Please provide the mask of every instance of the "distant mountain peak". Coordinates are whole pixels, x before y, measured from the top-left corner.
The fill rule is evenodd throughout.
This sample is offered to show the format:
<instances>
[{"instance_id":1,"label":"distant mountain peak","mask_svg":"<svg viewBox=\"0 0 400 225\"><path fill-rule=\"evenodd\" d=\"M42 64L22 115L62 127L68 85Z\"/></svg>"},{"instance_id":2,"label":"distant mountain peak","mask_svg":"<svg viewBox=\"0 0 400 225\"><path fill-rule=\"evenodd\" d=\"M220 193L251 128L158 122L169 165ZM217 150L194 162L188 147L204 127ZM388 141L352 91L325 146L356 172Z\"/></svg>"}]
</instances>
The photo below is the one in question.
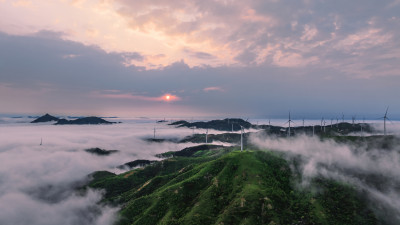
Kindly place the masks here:
<instances>
[{"instance_id":1,"label":"distant mountain peak","mask_svg":"<svg viewBox=\"0 0 400 225\"><path fill-rule=\"evenodd\" d=\"M31 122L32 123L50 122L51 121L59 121L60 119L51 115L47 113L46 114L38 118Z\"/></svg>"},{"instance_id":2,"label":"distant mountain peak","mask_svg":"<svg viewBox=\"0 0 400 225\"><path fill-rule=\"evenodd\" d=\"M91 117L86 117L80 118L73 120L68 120L64 119L58 120L58 122L54 125L69 125L76 124L74 125L92 124L112 124L115 122L110 122L98 117L90 116Z\"/></svg>"},{"instance_id":3,"label":"distant mountain peak","mask_svg":"<svg viewBox=\"0 0 400 225\"><path fill-rule=\"evenodd\" d=\"M71 124L69 125L75 124L79 125L88 124L113 124L117 122L110 122L101 118L93 116L85 117L78 118L73 120L61 119L53 116L47 113L46 114L38 118L31 122L32 123L37 123L54 121L56 122L55 125L60 125Z\"/></svg>"}]
</instances>

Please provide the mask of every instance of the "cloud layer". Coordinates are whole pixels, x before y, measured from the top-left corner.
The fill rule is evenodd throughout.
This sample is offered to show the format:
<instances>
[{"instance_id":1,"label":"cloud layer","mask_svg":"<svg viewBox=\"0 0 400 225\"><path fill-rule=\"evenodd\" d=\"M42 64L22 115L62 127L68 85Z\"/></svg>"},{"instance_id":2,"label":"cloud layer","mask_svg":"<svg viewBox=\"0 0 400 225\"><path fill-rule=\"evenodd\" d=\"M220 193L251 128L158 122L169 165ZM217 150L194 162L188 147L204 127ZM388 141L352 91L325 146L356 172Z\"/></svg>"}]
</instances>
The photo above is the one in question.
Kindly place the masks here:
<instances>
[{"instance_id":1,"label":"cloud layer","mask_svg":"<svg viewBox=\"0 0 400 225\"><path fill-rule=\"evenodd\" d=\"M351 184L361 193L366 193L371 202L370 207L375 209L379 216L385 220L389 224L397 224L400 220L400 195L399 191L400 183L400 166L399 162L400 158L400 150L398 143L395 144L393 149L369 149L364 146L359 147L342 144L337 143L331 140L320 141L321 139L304 136L300 136L290 139L253 136L251 142L262 148L283 152L290 161L296 158L299 160L299 168L302 178L301 185L307 187L310 183L311 179L321 176L326 178L340 181Z\"/></svg>"},{"instance_id":2,"label":"cloud layer","mask_svg":"<svg viewBox=\"0 0 400 225\"><path fill-rule=\"evenodd\" d=\"M212 0L202 1L157 1L142 3L123 0L119 0L120 7L118 13L127 21L130 28L144 32L156 31L173 40L179 39L189 46L202 46L203 51L209 51L206 58L208 63L213 64L210 54L229 63L237 63L246 65L263 64L274 65L280 67L327 67L336 69L342 72L366 77L375 76L378 71L380 75L398 75L398 68L396 64L391 63L395 54L398 58L399 49L396 44L399 39L399 32L394 27L399 27L399 15L395 12L399 7L396 1L388 1L384 3L373 0L364 1L360 0L350 2L346 1L337 1L333 2L311 0L307 1L294 1L290 0L278 1L216 1ZM188 53L187 58L199 56Z\"/></svg>"},{"instance_id":3,"label":"cloud layer","mask_svg":"<svg viewBox=\"0 0 400 225\"><path fill-rule=\"evenodd\" d=\"M0 25L0 29L6 32L23 34L35 32L46 29L62 31L63 37L67 39L100 46L108 51L124 51L141 53L126 54L125 64L145 65L148 69L167 65L184 58L190 66L206 64L216 66L227 65L271 65L281 67L313 67L332 68L348 74L354 74L365 77L391 75L398 75L399 47L398 49L400 19L398 13L400 6L396 0L382 2L374 0L338 1L333 2L312 0L297 1L289 0L279 1L271 0L263 1L257 0L245 1L217 1L213 0L169 1L164 0L141 2L123 0L93 1L62 1L50 2L45 0L35 1L20 1L14 2L5 0L0 3L0 8L10 13L4 13L4 22ZM53 10L58 11L57 15L51 14ZM127 40L131 40L137 44L132 44Z\"/></svg>"},{"instance_id":4,"label":"cloud layer","mask_svg":"<svg viewBox=\"0 0 400 225\"><path fill-rule=\"evenodd\" d=\"M189 143L182 144L168 143L152 143L144 141L145 138L152 138L156 127L156 138L181 138L194 133L206 133L201 129L193 130L186 128L175 128L148 118L119 118L113 119L124 123L111 125L71 125L57 126L49 124L29 124L26 118L0 118L0 204L0 224L21 224L44 225L57 223L63 225L87 224L100 225L111 224L118 209L97 205L102 196L101 191L90 190L86 193L76 193L73 189L87 181L87 175L94 171L105 170L119 173L124 171L114 167L136 159L145 159L156 160L155 154L171 151L176 151L195 144ZM316 139L304 137L290 140L254 137L253 142L261 147L287 152L289 156L301 155L304 159L301 169L305 179L305 183L311 178L318 175L349 182L370 193L371 198L381 203L388 213L387 217L395 215L400 209L397 188L400 183L399 153L400 149L395 149L391 151L356 149L345 145L341 145L331 142L321 142ZM357 178L361 175L378 175L385 178L390 178L392 182L385 180L381 189ZM109 150L120 150L119 152L105 157L89 154L83 149L98 147ZM209 130L209 134L222 133L219 131ZM390 130L398 132L398 126L394 126ZM39 145L42 139L44 145Z\"/></svg>"},{"instance_id":5,"label":"cloud layer","mask_svg":"<svg viewBox=\"0 0 400 225\"><path fill-rule=\"evenodd\" d=\"M121 124L107 125L58 126L47 124L36 124L7 122L0 124L0 144L0 224L10 224L21 225L25 224L42 225L60 224L65 225L101 225L112 224L118 209L97 205L103 196L103 192L90 190L86 193L77 193L73 190L87 181L87 175L97 170L107 170L119 173L124 171L114 167L138 159L157 159L154 154L180 150L194 144L154 143L147 142L142 139L153 137L153 127L157 128L157 138L183 137L192 133L192 130L184 128L179 129L141 119L143 120L128 120ZM88 153L83 149L98 147L109 150L118 149L120 152L104 157L99 156ZM43 145L39 145L42 138Z\"/></svg>"}]
</instances>

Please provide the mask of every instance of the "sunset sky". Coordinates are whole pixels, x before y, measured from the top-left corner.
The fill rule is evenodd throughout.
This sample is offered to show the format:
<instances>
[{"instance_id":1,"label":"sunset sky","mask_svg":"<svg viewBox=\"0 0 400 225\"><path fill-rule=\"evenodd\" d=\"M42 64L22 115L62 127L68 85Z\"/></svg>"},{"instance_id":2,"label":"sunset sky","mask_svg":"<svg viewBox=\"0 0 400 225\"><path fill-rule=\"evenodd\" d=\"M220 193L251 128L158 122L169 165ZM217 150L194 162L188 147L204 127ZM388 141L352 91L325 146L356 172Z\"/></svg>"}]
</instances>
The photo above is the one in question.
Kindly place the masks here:
<instances>
[{"instance_id":1,"label":"sunset sky","mask_svg":"<svg viewBox=\"0 0 400 225\"><path fill-rule=\"evenodd\" d=\"M0 114L41 114L46 112L58 115L147 116L199 116L284 117L291 111L294 116L314 118L341 116L342 112L349 118L353 115L375 118L383 115L388 105L391 117L400 119L400 0L251 0L247 1L223 0L51 0L0 0L0 108Z\"/></svg>"}]
</instances>

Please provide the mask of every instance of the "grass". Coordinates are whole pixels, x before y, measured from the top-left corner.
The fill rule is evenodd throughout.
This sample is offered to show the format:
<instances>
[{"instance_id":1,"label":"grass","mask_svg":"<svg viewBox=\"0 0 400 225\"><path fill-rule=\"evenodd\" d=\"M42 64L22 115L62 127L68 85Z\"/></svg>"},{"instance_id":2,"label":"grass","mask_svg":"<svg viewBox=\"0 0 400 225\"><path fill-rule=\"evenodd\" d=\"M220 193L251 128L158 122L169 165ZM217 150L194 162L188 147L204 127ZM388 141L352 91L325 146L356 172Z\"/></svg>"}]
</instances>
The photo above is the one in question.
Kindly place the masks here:
<instances>
[{"instance_id":1,"label":"grass","mask_svg":"<svg viewBox=\"0 0 400 225\"><path fill-rule=\"evenodd\" d=\"M288 162L275 153L259 151L234 151L234 149L197 149L190 157L178 156L160 161L142 168L118 175L103 171L95 173L89 187L105 189L106 193L104 203L121 205L118 225L136 224L144 225L151 224L272 224L376 224L375 216L365 206L364 202L351 187L332 181L320 179L315 179L314 184L321 192L314 194L306 190L301 191L295 188L293 182L294 178Z\"/></svg>"}]
</instances>

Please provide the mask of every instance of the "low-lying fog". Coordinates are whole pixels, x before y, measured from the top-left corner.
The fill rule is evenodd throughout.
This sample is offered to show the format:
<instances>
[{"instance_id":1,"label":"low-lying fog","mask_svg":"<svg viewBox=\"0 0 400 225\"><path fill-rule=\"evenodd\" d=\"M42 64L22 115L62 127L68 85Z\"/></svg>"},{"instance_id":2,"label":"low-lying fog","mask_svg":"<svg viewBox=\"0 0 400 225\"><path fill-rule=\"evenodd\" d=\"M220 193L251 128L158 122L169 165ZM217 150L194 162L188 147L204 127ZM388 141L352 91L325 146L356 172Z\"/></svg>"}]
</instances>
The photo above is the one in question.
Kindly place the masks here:
<instances>
[{"instance_id":1,"label":"low-lying fog","mask_svg":"<svg viewBox=\"0 0 400 225\"><path fill-rule=\"evenodd\" d=\"M109 125L68 125L56 126L51 123L41 124L29 124L32 119L22 118L0 118L0 224L63 225L103 225L112 223L118 209L96 205L103 194L99 191L89 190L85 195L77 195L73 189L83 183L90 173L100 170L107 170L118 173L123 172L114 168L129 161L140 159L156 159L155 154L171 151L175 151L197 144L189 143L179 144L170 142L158 143L144 141L145 138L152 138L156 126L156 138L182 138L193 133L205 133L205 130L194 130L186 128L177 128L145 118L137 119L111 119L124 123ZM303 185L312 177L319 175L336 179L347 181L368 192L370 197L378 202L396 214L400 211L399 184L400 180L399 149L391 151L371 150L367 151L357 151L347 146L329 142L322 142L316 139L307 137L300 137L290 140L253 137L253 142L261 147L287 152L293 155L301 155L305 158L302 170L304 177ZM377 174L392 180L383 188L376 187L353 175L359 173ZM85 152L84 149L96 147L108 150L119 150L119 152L108 156L98 156ZM224 133L210 129L209 134Z\"/></svg>"},{"instance_id":2,"label":"low-lying fog","mask_svg":"<svg viewBox=\"0 0 400 225\"><path fill-rule=\"evenodd\" d=\"M77 196L72 189L83 182L87 175L97 170L108 170L114 172L121 172L114 167L138 159L158 159L153 155L164 152L181 150L186 147L195 145L191 143L179 144L169 142L161 143L152 143L144 141L145 138L153 138L154 132L156 126L156 138L180 138L192 134L193 130L186 128L177 128L145 119L123 120L123 123L110 125L68 125L56 126L51 123L39 124L29 124L26 119L3 119L0 125L0 224L43 225L66 224L70 225L111 224L116 209L95 206L101 197L101 193L97 191L89 191L85 196ZM98 156L85 152L84 149L96 147L108 150L119 150L119 152L108 156ZM196 133L204 133L204 130L195 130ZM210 134L219 132L209 130ZM120 122L120 119L113 119ZM43 144L40 146L41 139Z\"/></svg>"},{"instance_id":3,"label":"low-lying fog","mask_svg":"<svg viewBox=\"0 0 400 225\"><path fill-rule=\"evenodd\" d=\"M339 181L352 185L369 200L370 206L382 220L382 217L387 224L400 224L400 142L396 141L391 149L369 148L365 145L357 145L338 143L332 140L322 140L316 137L300 135L289 139L287 138L268 137L256 135L251 135L251 143L263 149L267 149L285 153L284 155L289 161L298 160L300 164L298 169L301 175L300 188L309 188L311 178L322 177Z\"/></svg>"}]
</instances>

